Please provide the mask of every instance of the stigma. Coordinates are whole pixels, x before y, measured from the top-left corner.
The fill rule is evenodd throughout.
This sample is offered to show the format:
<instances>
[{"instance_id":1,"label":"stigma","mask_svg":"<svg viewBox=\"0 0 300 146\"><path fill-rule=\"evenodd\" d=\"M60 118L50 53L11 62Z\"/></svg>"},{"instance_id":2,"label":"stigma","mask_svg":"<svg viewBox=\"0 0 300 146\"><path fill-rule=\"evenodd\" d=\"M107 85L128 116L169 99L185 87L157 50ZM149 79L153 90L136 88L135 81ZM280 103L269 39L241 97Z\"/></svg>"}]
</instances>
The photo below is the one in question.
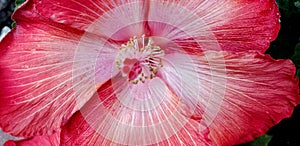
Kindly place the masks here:
<instances>
[{"instance_id":1,"label":"stigma","mask_svg":"<svg viewBox=\"0 0 300 146\"><path fill-rule=\"evenodd\" d=\"M119 50L118 55L116 61L116 65L122 74L122 76L128 78L128 81L133 84L137 84L140 82L144 83L147 79L148 80L155 78L159 70L159 68L163 67L162 61L162 57L163 57L165 53L164 52L160 47L155 45L151 37L147 38L143 34L140 39L135 36L129 40L126 44L122 44Z\"/></svg>"}]
</instances>

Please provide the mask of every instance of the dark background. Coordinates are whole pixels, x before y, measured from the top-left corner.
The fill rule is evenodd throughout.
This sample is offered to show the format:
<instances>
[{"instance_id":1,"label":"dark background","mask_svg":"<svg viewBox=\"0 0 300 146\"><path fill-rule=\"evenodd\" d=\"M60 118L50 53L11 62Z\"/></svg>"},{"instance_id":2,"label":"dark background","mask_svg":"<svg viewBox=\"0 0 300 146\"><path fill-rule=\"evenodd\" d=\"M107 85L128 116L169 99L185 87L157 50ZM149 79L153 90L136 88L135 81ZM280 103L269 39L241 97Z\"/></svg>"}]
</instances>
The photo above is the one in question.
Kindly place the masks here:
<instances>
[{"instance_id":1,"label":"dark background","mask_svg":"<svg viewBox=\"0 0 300 146\"><path fill-rule=\"evenodd\" d=\"M0 14L0 32L4 26L11 26L12 22L11 18L10 18L13 11L14 11L15 5L15 0L0 0L0 11L1 9Z\"/></svg>"},{"instance_id":2,"label":"dark background","mask_svg":"<svg viewBox=\"0 0 300 146\"><path fill-rule=\"evenodd\" d=\"M276 0L279 6L281 15L281 28L278 36L276 40L272 42L269 48L266 53L271 55L274 59L292 59L296 65L298 69L298 76L300 76L300 14L300 0ZM271 140L269 142L270 138L265 138L265 136L259 138L255 141L247 144L243 144L243 146L260 146L264 145L269 141L268 146L300 146L300 105L295 108L292 118L282 120L279 124L270 129L266 134L272 136ZM11 27L13 22L10 17L12 13L15 8L15 0L0 0L0 31L5 26ZM17 0L18 4L25 0ZM294 52L299 49L297 53Z\"/></svg>"},{"instance_id":3,"label":"dark background","mask_svg":"<svg viewBox=\"0 0 300 146\"><path fill-rule=\"evenodd\" d=\"M280 59L292 59L296 65L298 69L298 78L300 77L299 75L300 61L299 63L300 55L300 0L277 0L280 9L281 17L281 28L278 36L276 40L271 43L270 47L266 53L271 55L273 58ZM273 136L270 142L269 141L269 146L300 146L300 104L295 109L293 114L291 118L282 120L280 123L269 130L268 134ZM296 47L298 52L295 55Z\"/></svg>"}]
</instances>

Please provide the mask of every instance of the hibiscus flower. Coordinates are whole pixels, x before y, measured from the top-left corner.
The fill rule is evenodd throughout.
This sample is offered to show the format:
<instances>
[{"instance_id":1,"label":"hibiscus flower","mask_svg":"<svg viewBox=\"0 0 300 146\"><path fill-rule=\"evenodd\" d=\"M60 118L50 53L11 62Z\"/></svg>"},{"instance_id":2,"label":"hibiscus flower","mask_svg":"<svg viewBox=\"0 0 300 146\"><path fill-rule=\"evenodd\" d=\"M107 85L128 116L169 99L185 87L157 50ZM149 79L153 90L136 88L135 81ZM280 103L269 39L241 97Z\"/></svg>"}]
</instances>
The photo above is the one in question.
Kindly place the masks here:
<instances>
[{"instance_id":1,"label":"hibiscus flower","mask_svg":"<svg viewBox=\"0 0 300 146\"><path fill-rule=\"evenodd\" d=\"M274 0L214 0L199 0L195 1L183 0L70 0L66 1L54 0L28 0L18 8L13 17L18 25L0 43L0 114L1 118L0 125L3 130L11 135L30 139L19 141L9 141L5 144L30 145L34 143L44 145L196 145L233 145L249 141L263 134L282 119L290 116L295 105L299 103L298 79L294 78L295 72L294 64L289 60L274 60L269 55L263 54L271 41L275 39L280 28L278 8Z\"/></svg>"}]
</instances>

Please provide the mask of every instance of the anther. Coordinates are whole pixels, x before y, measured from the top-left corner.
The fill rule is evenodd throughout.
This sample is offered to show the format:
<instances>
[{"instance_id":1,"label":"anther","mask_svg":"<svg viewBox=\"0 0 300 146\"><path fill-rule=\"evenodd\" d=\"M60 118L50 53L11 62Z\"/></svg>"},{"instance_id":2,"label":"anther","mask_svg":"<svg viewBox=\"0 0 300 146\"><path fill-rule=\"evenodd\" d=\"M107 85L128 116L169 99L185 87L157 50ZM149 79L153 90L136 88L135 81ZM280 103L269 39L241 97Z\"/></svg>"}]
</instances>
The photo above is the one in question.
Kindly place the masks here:
<instances>
[{"instance_id":1,"label":"anther","mask_svg":"<svg viewBox=\"0 0 300 146\"><path fill-rule=\"evenodd\" d=\"M119 52L117 57L116 64L117 67L121 72L124 77L127 77L129 82L133 84L138 84L139 81L143 83L148 79L152 79L157 76L155 75L159 72L158 71L163 65L161 57L165 56L164 55L164 51L158 46L155 46L153 41L151 38L147 38L143 34L140 40L135 36L131 38L130 39L126 44L122 44L120 48L119 47Z\"/></svg>"}]
</instances>

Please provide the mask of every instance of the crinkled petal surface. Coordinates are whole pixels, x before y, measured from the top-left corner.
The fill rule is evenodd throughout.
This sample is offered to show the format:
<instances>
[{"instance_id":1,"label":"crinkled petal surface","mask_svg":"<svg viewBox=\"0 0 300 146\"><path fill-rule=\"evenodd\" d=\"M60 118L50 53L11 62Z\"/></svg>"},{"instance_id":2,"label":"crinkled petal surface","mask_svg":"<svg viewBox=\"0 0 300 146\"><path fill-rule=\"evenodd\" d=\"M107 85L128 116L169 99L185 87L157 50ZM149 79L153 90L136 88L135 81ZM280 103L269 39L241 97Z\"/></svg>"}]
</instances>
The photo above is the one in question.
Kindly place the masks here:
<instances>
[{"instance_id":1,"label":"crinkled petal surface","mask_svg":"<svg viewBox=\"0 0 300 146\"><path fill-rule=\"evenodd\" d=\"M268 56L253 52L237 53L252 50L262 53L269 46L269 42L275 39L279 29L279 12L274 0L223 0L211 1L207 0L193 1L176 0L172 1L154 0L149 1L133 0L120 1L92 0L71 0L67 1L45 0L29 0L13 15L18 25L0 44L0 114L2 118L0 125L5 131L17 136L31 137L38 135L51 135L69 120L62 130L62 145L94 145L109 144L132 145L176 145L180 144L193 145L232 145L248 141L266 132L266 130L284 118L290 116L293 108L299 101L298 80L294 79L295 69L290 61L274 60ZM163 64L157 78L136 86L129 83L116 72L114 61L118 46L134 35L140 36L144 34L154 36L164 41L158 43L163 49L167 49ZM180 47L191 56L178 51L172 51L168 41ZM44 141L44 137L37 137L37 141ZM221 51L212 52L207 50ZM74 112L73 118L69 119Z\"/></svg>"},{"instance_id":2,"label":"crinkled petal surface","mask_svg":"<svg viewBox=\"0 0 300 146\"><path fill-rule=\"evenodd\" d=\"M85 103L94 93L99 85L111 77L113 62L117 48L111 44L110 46L105 45L105 40L100 36L90 34L52 22L47 19L42 18L34 12L28 11L32 5L25 4L15 13L14 17L18 18L17 21L18 27L11 32L0 44L0 82L1 86L0 91L0 113L1 119L0 124L4 131L10 133L15 136L30 137L38 135L50 134L57 129L61 127L77 109Z\"/></svg>"},{"instance_id":3,"label":"crinkled petal surface","mask_svg":"<svg viewBox=\"0 0 300 146\"><path fill-rule=\"evenodd\" d=\"M279 20L279 10L274 0L199 0L195 1L191 0L173 0L169 1L163 0L155 0L150 1L148 21L149 27L152 35L162 36L185 47L185 49L189 52L208 50L223 50L237 52L251 50L255 50L263 52L268 48L270 42L276 38L280 27ZM215 47L216 42L220 45L220 49ZM202 48L200 49L194 47L196 46Z\"/></svg>"},{"instance_id":4,"label":"crinkled petal surface","mask_svg":"<svg viewBox=\"0 0 300 146\"><path fill-rule=\"evenodd\" d=\"M62 129L62 145L90 145L116 144L125 145L153 145L157 144L166 145L177 145L181 144L192 145L233 145L249 141L263 134L272 126L276 124L282 119L290 116L295 105L300 102L298 85L298 79L294 79L295 68L291 61L285 60L275 60L268 56L255 52L241 53L213 52L209 51L195 56L177 53L169 54L163 60L164 67L160 69L158 77L143 84L134 85L123 83L122 78L116 77L106 83L99 89L97 94L77 113L70 120Z\"/></svg>"},{"instance_id":5,"label":"crinkled petal surface","mask_svg":"<svg viewBox=\"0 0 300 146\"><path fill-rule=\"evenodd\" d=\"M231 145L238 144L249 141L263 134L272 126L276 124L281 120L290 116L292 113L294 106L300 102L298 83L298 79L294 78L295 72L295 68L293 64L290 60L274 60L268 55L264 55L255 52L241 53L217 52L205 52L196 56L188 56L184 54L173 54L167 55L164 62L164 66L161 70L161 77L174 92L175 95L180 95L181 99L191 107L195 107L190 113L192 119L201 119L199 124L208 128L210 132L209 137L215 145ZM200 127L200 130L204 129Z\"/></svg>"},{"instance_id":6,"label":"crinkled petal surface","mask_svg":"<svg viewBox=\"0 0 300 146\"><path fill-rule=\"evenodd\" d=\"M120 41L128 41L131 36L138 35L142 35L146 30L146 19L148 8L148 2L143 0L127 0L123 1L115 0L70 0L66 1L54 0L29 0L29 3L32 7L31 11L38 13L41 17L45 17L50 19L55 22L60 23L78 29L83 30L97 34L105 35L109 38L114 39Z\"/></svg>"},{"instance_id":7,"label":"crinkled petal surface","mask_svg":"<svg viewBox=\"0 0 300 146\"><path fill-rule=\"evenodd\" d=\"M181 144L196 145L210 145L210 141L207 139L208 129L203 133L198 133L198 128L199 124L197 120L191 119L184 114L186 106L179 102L179 98L173 95L164 83L159 78L147 81L143 84L136 85L125 83L114 78L102 86L97 94L78 112L72 117L68 124L63 127L62 134L62 145L148 145L155 145L159 143L162 145L177 145Z\"/></svg>"},{"instance_id":8,"label":"crinkled petal surface","mask_svg":"<svg viewBox=\"0 0 300 146\"><path fill-rule=\"evenodd\" d=\"M60 144L60 132L57 132L49 136L37 136L32 138L21 140L16 141L10 140L5 143L4 146L59 146Z\"/></svg>"},{"instance_id":9,"label":"crinkled petal surface","mask_svg":"<svg viewBox=\"0 0 300 146\"><path fill-rule=\"evenodd\" d=\"M42 0L29 0L28 5L31 5L31 11L37 13L41 17L45 17L55 22L64 24L64 25L98 34L102 34L113 40L125 42L134 35L139 36L144 34L164 37L190 49L190 52L208 50L216 50L220 49L224 50L241 52L239 51L255 50L263 52L268 48L270 42L276 38L280 27L279 22L279 10L274 0L252 0L219 0L215 1L205 0L194 1L190 0L170 0L172 1L158 0L143 1L139 0L112 1L104 0L74 0L68 1ZM214 45L217 41L221 48L215 48ZM192 50L196 46L200 47L200 49Z\"/></svg>"}]
</instances>

